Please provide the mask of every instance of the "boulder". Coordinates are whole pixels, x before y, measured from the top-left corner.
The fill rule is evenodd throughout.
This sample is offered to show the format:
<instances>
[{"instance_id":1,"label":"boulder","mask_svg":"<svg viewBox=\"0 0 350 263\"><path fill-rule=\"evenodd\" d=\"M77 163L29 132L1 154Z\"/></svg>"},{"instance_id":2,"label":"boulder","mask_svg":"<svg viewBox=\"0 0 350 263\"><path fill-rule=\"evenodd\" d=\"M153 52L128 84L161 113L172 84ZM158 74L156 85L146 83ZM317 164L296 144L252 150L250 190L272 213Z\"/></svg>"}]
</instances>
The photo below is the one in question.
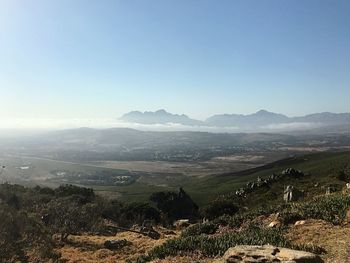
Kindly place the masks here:
<instances>
[{"instance_id":1,"label":"boulder","mask_svg":"<svg viewBox=\"0 0 350 263\"><path fill-rule=\"evenodd\" d=\"M301 191L294 187L294 186L289 185L285 188L283 198L285 202L291 202L299 200L303 195L303 191Z\"/></svg>"},{"instance_id":2,"label":"boulder","mask_svg":"<svg viewBox=\"0 0 350 263\"><path fill-rule=\"evenodd\" d=\"M282 224L278 221L272 221L268 226L268 228L280 227L281 225Z\"/></svg>"},{"instance_id":3,"label":"boulder","mask_svg":"<svg viewBox=\"0 0 350 263\"><path fill-rule=\"evenodd\" d=\"M305 220L301 220L296 222L295 223L294 225L296 226L303 225L307 222Z\"/></svg>"},{"instance_id":4,"label":"boulder","mask_svg":"<svg viewBox=\"0 0 350 263\"><path fill-rule=\"evenodd\" d=\"M343 224L348 225L350 224L350 208L346 213L343 223Z\"/></svg>"},{"instance_id":5,"label":"boulder","mask_svg":"<svg viewBox=\"0 0 350 263\"><path fill-rule=\"evenodd\" d=\"M222 258L213 262L218 263L234 263L238 262L263 263L271 263L275 262L286 263L320 263L324 262L319 256L312 253L277 247L268 245L260 246L252 246L243 245L229 248Z\"/></svg>"},{"instance_id":6,"label":"boulder","mask_svg":"<svg viewBox=\"0 0 350 263\"><path fill-rule=\"evenodd\" d=\"M174 224L173 224L176 229L181 230L188 227L189 225L190 227L190 224L189 219L181 219L176 221L175 220Z\"/></svg>"}]
</instances>

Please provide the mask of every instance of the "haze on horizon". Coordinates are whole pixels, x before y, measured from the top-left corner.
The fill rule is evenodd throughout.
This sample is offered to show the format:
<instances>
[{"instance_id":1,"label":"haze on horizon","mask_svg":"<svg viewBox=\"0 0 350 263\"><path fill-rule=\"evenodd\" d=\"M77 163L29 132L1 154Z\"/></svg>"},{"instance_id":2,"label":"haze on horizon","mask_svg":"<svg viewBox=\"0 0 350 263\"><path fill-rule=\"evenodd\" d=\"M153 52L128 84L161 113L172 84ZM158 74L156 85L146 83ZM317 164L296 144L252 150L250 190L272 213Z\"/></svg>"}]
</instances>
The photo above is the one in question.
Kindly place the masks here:
<instances>
[{"instance_id":1,"label":"haze on horizon","mask_svg":"<svg viewBox=\"0 0 350 263\"><path fill-rule=\"evenodd\" d=\"M172 113L185 114L193 118L202 120L215 114L228 113L249 114L263 109L292 116L299 116L317 112L350 112L348 101L350 97L350 30L350 2L345 0L331 1L245 1L198 1L190 0L170 1L158 0L144 1L108 0L102 1L36 0L30 1L0 0L0 54L1 128L21 128L30 126L40 128L85 126L89 124L101 127L117 125L116 119L125 113L133 110L154 111L163 108Z\"/></svg>"}]
</instances>

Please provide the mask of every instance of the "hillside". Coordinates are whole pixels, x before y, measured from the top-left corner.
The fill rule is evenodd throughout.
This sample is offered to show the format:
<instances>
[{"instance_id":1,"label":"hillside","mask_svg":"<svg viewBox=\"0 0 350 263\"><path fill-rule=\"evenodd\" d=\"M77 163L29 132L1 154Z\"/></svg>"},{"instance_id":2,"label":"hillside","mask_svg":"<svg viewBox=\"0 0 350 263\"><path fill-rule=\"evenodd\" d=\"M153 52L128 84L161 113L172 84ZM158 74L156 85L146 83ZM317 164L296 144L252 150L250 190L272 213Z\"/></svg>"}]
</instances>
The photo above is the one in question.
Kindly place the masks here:
<instances>
[{"instance_id":1,"label":"hillside","mask_svg":"<svg viewBox=\"0 0 350 263\"><path fill-rule=\"evenodd\" d=\"M350 193L344 185L350 181L350 152L341 153L322 153L289 158L260 167L240 172L222 174L190 183L178 192L163 192L153 193L148 203L124 203L114 199L109 199L96 195L92 189L68 185L54 189L43 187L28 188L18 185L0 184L0 230L4 233L0 238L0 242L7 245L0 248L0 252L5 262L13 262L17 260L24 262L47 262L54 258L63 262L119 262L144 262L192 262L193 258L200 262L211 262L215 259L219 260L228 248L238 245L269 245L313 252L320 255L325 262L343 262L350 254L346 246L350 232ZM299 199L286 203L283 199L283 192L288 184L303 192ZM190 218L191 226L183 225L175 231L173 224L177 219ZM330 240L318 235L319 228L336 239ZM117 240L120 247L112 248L107 246L110 240ZM153 226L142 227L146 220ZM137 232L128 233L127 228Z\"/></svg>"},{"instance_id":2,"label":"hillside","mask_svg":"<svg viewBox=\"0 0 350 263\"><path fill-rule=\"evenodd\" d=\"M204 178L189 184L185 187L194 199L200 203L204 203L218 195L230 193L240 189L242 187L246 187L247 183L257 181L259 177L263 179L267 179L273 174L281 174L285 169L292 168L302 171L306 175L300 178L284 177L272 183L267 187L263 187L249 194L246 199L239 200L246 205L253 206L270 203L276 203L282 200L284 186L292 185L301 190L304 190L306 197L325 193L327 187L331 186L339 190L344 186L344 181L337 179L340 169L349 169L350 165L350 152L342 152L340 153L319 153L306 155L284 159L264 166L248 170L232 173L222 174L211 177Z\"/></svg>"}]
</instances>

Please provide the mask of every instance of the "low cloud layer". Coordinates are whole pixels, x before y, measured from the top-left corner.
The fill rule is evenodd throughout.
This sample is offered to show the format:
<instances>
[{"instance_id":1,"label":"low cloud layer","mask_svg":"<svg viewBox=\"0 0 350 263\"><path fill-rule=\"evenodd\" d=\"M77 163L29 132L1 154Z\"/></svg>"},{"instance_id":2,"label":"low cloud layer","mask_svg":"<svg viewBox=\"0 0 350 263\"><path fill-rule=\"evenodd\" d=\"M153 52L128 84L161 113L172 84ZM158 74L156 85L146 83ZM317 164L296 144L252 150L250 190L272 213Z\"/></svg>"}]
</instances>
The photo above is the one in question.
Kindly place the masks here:
<instances>
[{"instance_id":1,"label":"low cloud layer","mask_svg":"<svg viewBox=\"0 0 350 263\"><path fill-rule=\"evenodd\" d=\"M12 119L10 120L3 120L0 125L0 129L13 130L17 129L20 130L46 130L69 129L79 128L83 127L103 129L108 128L130 128L147 131L188 131L223 132L235 132L239 129L236 127L229 127L221 128L223 127L200 126L189 126L175 123L161 124L146 124L130 123L117 120L113 119Z\"/></svg>"},{"instance_id":2,"label":"low cloud layer","mask_svg":"<svg viewBox=\"0 0 350 263\"><path fill-rule=\"evenodd\" d=\"M79 128L83 127L103 129L108 128L131 128L146 131L197 131L206 132L227 133L244 131L249 132L269 131L272 132L298 130L306 130L321 127L322 123L300 122L273 124L262 126L256 129L255 128L242 130L238 127L227 127L205 126L189 126L175 123L159 124L145 124L129 123L114 119L12 119L10 120L2 120L0 127L0 134L7 130L7 131L20 130L46 130L69 129Z\"/></svg>"},{"instance_id":3,"label":"low cloud layer","mask_svg":"<svg viewBox=\"0 0 350 263\"><path fill-rule=\"evenodd\" d=\"M288 123L272 124L260 127L263 129L270 130L279 130L283 131L288 130L305 130L317 128L323 126L322 123L303 122L295 122L291 123Z\"/></svg>"}]
</instances>

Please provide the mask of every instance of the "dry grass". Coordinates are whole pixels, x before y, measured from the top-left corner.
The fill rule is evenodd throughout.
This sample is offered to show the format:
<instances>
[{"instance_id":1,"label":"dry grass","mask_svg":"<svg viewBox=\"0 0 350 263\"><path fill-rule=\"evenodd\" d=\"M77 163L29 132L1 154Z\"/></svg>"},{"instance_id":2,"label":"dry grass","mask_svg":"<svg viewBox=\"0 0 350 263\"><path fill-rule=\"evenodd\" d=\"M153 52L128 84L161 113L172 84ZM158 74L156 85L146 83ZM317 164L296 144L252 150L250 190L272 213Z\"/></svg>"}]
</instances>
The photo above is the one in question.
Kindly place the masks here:
<instances>
[{"instance_id":1,"label":"dry grass","mask_svg":"<svg viewBox=\"0 0 350 263\"><path fill-rule=\"evenodd\" d=\"M306 220L306 223L304 225L294 226L290 229L287 236L293 243L298 244L309 244L322 247L328 252L324 255L322 257L326 262L331 263L350 263L350 226L346 225L340 226L335 226L331 224L321 220L311 220Z\"/></svg>"},{"instance_id":2,"label":"dry grass","mask_svg":"<svg viewBox=\"0 0 350 263\"><path fill-rule=\"evenodd\" d=\"M154 240L139 234L126 232L119 233L114 236L96 236L92 235L70 236L69 239L69 244L57 250L61 253L63 259L67 260L68 263L87 263L104 262L109 263L122 262L126 262L126 260L130 260L133 262L141 255L145 253L154 247L160 245L168 239L177 237L179 234L177 231L176 235L166 235L164 229L156 229L162 234L160 240ZM103 247L104 241L113 239L127 239L131 244L119 250L108 250Z\"/></svg>"},{"instance_id":3,"label":"dry grass","mask_svg":"<svg viewBox=\"0 0 350 263\"><path fill-rule=\"evenodd\" d=\"M199 257L191 256L192 257L186 256L177 256L175 257L170 257L163 259L158 259L151 262L152 263L209 263L213 262L213 258L205 259Z\"/></svg>"},{"instance_id":4,"label":"dry grass","mask_svg":"<svg viewBox=\"0 0 350 263\"><path fill-rule=\"evenodd\" d=\"M109 263L116 262L127 262L127 260L134 262L139 256L144 254L156 246L160 245L169 239L177 237L181 234L177 231L175 235L166 235L166 229L156 229L162 234L160 240L153 240L140 234L124 232L116 234L115 236L96 236L90 235L72 236L68 239L71 243L57 250L62 254L62 258L69 263L79 263L84 262L88 263L103 262ZM324 248L328 252L321 257L328 263L350 263L350 225L346 224L341 226L335 226L322 220L318 220L308 219L304 225L292 226L287 234L287 238L295 244L303 245L307 244L317 246ZM212 262L213 259L205 258L195 253L190 256L179 256L156 260L152 263L188 263L192 262L205 263ZM130 245L118 250L110 250L103 248L103 242L111 239L125 239L132 243ZM276 216L275 215L262 219L263 224L270 221Z\"/></svg>"}]
</instances>

